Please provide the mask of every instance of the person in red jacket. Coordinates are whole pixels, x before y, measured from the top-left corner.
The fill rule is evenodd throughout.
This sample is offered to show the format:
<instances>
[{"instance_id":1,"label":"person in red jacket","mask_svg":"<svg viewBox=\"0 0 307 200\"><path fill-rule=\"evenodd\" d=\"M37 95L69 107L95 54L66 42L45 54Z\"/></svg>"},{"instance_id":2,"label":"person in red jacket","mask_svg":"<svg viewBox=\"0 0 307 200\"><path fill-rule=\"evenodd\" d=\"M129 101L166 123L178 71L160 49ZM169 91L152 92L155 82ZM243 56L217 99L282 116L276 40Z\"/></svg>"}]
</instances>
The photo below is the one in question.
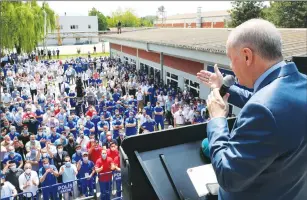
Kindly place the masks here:
<instances>
[{"instance_id":1,"label":"person in red jacket","mask_svg":"<svg viewBox=\"0 0 307 200\"><path fill-rule=\"evenodd\" d=\"M111 148L107 149L107 156L113 159L114 161L115 157L119 156L119 153L117 149L117 145L113 142L110 143L110 147Z\"/></svg>"},{"instance_id":2,"label":"person in red jacket","mask_svg":"<svg viewBox=\"0 0 307 200\"><path fill-rule=\"evenodd\" d=\"M113 169L114 171L114 164L112 158L109 157L108 158L106 149L103 149L101 155L101 157L97 160L95 165L95 169L98 174L99 178L100 192L101 192L100 199L103 200L110 200L111 192L112 171Z\"/></svg>"},{"instance_id":3,"label":"person in red jacket","mask_svg":"<svg viewBox=\"0 0 307 200\"><path fill-rule=\"evenodd\" d=\"M92 146L88 149L89 157L90 160L94 162L92 163L96 163L99 158L101 158L101 153L103 149L102 148L99 144L99 141L97 140L94 145L90 145Z\"/></svg>"},{"instance_id":4,"label":"person in red jacket","mask_svg":"<svg viewBox=\"0 0 307 200\"><path fill-rule=\"evenodd\" d=\"M96 112L97 113L94 106L91 105L89 108L89 109L85 114L85 115L90 117L91 119L93 117L93 113Z\"/></svg>"},{"instance_id":5,"label":"person in red jacket","mask_svg":"<svg viewBox=\"0 0 307 200\"><path fill-rule=\"evenodd\" d=\"M26 112L24 114L22 118L23 121L29 121L31 119L35 118L36 116L32 111L31 113L31 108L26 108Z\"/></svg>"}]
</instances>

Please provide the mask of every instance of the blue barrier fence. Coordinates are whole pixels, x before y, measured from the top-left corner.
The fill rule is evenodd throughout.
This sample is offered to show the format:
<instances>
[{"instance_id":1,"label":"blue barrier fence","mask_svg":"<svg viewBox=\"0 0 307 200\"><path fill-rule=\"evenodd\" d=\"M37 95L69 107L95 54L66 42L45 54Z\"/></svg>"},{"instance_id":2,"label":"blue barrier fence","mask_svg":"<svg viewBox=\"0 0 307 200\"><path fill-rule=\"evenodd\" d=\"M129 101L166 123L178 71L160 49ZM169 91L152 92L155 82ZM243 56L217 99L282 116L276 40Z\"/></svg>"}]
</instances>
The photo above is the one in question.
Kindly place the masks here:
<instances>
[{"instance_id":1,"label":"blue barrier fence","mask_svg":"<svg viewBox=\"0 0 307 200\"><path fill-rule=\"evenodd\" d=\"M9 200L18 199L23 200L25 196L32 200L34 196L32 192L24 192L22 193L18 193L17 195L4 198L1 198L1 200Z\"/></svg>"},{"instance_id":2,"label":"blue barrier fence","mask_svg":"<svg viewBox=\"0 0 307 200\"><path fill-rule=\"evenodd\" d=\"M6 197L0 200L23 200L25 196L29 200L46 200L51 198L54 200L58 200L63 199L67 200L82 199L84 198L89 199L99 199L122 200L121 191L122 193L121 184L121 177L120 172L110 172L106 173L96 174L90 178L84 178L78 179L64 183L60 183L48 186L38 188L38 190L35 195L31 192L27 192L19 193L15 196ZM99 176L111 176L109 180L99 181ZM111 195L113 190L117 190L116 191L115 195ZM97 194L100 193L100 195ZM82 196L79 195L82 194Z\"/></svg>"}]
</instances>

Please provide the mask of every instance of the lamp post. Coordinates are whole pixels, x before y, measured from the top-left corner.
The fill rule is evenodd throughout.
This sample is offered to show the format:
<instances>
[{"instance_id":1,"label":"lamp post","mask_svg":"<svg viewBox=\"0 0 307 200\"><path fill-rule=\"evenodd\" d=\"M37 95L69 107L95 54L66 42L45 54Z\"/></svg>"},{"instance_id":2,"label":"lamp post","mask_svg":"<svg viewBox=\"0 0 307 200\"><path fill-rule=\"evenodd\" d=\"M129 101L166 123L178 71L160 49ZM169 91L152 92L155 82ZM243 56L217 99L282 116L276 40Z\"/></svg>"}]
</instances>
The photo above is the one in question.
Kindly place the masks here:
<instances>
[{"instance_id":1,"label":"lamp post","mask_svg":"<svg viewBox=\"0 0 307 200\"><path fill-rule=\"evenodd\" d=\"M46 43L47 29L47 21L46 23L47 19L47 14L45 10L43 10L44 14L44 50L46 53L47 55L46 47Z\"/></svg>"}]
</instances>

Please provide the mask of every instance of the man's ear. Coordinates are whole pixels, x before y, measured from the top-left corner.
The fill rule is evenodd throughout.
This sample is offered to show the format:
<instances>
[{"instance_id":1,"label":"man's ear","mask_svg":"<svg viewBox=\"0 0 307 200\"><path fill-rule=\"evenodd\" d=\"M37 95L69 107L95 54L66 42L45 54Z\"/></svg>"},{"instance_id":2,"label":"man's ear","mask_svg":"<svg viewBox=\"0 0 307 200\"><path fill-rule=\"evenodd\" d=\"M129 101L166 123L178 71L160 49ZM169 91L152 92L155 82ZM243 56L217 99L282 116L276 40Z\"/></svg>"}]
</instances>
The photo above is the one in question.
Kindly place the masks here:
<instances>
[{"instance_id":1,"label":"man's ear","mask_svg":"<svg viewBox=\"0 0 307 200\"><path fill-rule=\"evenodd\" d=\"M245 61L247 66L251 66L252 62L253 62L253 58L254 54L250 48L243 48L242 53L245 58Z\"/></svg>"}]
</instances>

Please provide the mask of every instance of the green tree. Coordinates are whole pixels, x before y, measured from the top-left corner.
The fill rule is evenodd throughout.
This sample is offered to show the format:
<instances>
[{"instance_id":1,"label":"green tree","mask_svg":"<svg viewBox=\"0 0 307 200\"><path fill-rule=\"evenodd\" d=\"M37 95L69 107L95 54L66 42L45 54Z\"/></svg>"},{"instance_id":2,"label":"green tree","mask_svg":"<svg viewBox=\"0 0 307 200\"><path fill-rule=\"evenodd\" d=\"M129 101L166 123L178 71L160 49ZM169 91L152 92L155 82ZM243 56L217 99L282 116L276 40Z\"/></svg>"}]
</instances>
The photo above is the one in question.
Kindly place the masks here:
<instances>
[{"instance_id":1,"label":"green tree","mask_svg":"<svg viewBox=\"0 0 307 200\"><path fill-rule=\"evenodd\" d=\"M3 49L12 50L16 47L17 53L25 52L29 52L33 51L40 41L41 42L44 38L44 9L47 15L46 19L47 29L51 31L55 29L55 17L54 13L50 8L47 3L43 3L43 5L41 8L35 1L27 2L17 1L13 2L3 1L0 6L1 6L0 21L0 48Z\"/></svg>"},{"instance_id":2,"label":"green tree","mask_svg":"<svg viewBox=\"0 0 307 200\"><path fill-rule=\"evenodd\" d=\"M285 28L306 28L307 24L306 25L307 19L307 4L306 2L298 1L295 1L291 2L270 2L270 6L268 8L264 9L265 18L273 23L278 27Z\"/></svg>"},{"instance_id":3,"label":"green tree","mask_svg":"<svg viewBox=\"0 0 307 200\"><path fill-rule=\"evenodd\" d=\"M154 20L156 20L156 16L144 16L146 17L141 17L141 25L142 25L146 27L152 27L154 23Z\"/></svg>"},{"instance_id":4,"label":"green tree","mask_svg":"<svg viewBox=\"0 0 307 200\"><path fill-rule=\"evenodd\" d=\"M93 8L89 11L88 15L91 16L97 16L98 20L98 30L101 31L107 30L108 26L107 22L107 18L99 11L95 8Z\"/></svg>"},{"instance_id":5,"label":"green tree","mask_svg":"<svg viewBox=\"0 0 307 200\"><path fill-rule=\"evenodd\" d=\"M227 26L230 27L235 27L250 19L255 18L260 18L264 16L262 10L264 7L263 2L249 1L236 1L231 3L232 4L232 8L229 12L230 14L231 20Z\"/></svg>"},{"instance_id":6,"label":"green tree","mask_svg":"<svg viewBox=\"0 0 307 200\"><path fill-rule=\"evenodd\" d=\"M144 18L140 18L135 14L134 10L129 8L123 11L121 8L118 8L118 9L112 12L110 16L107 17L108 28L109 27L116 27L118 22L121 21L122 27L133 27L148 26L152 26L153 23L145 17Z\"/></svg>"}]
</instances>

